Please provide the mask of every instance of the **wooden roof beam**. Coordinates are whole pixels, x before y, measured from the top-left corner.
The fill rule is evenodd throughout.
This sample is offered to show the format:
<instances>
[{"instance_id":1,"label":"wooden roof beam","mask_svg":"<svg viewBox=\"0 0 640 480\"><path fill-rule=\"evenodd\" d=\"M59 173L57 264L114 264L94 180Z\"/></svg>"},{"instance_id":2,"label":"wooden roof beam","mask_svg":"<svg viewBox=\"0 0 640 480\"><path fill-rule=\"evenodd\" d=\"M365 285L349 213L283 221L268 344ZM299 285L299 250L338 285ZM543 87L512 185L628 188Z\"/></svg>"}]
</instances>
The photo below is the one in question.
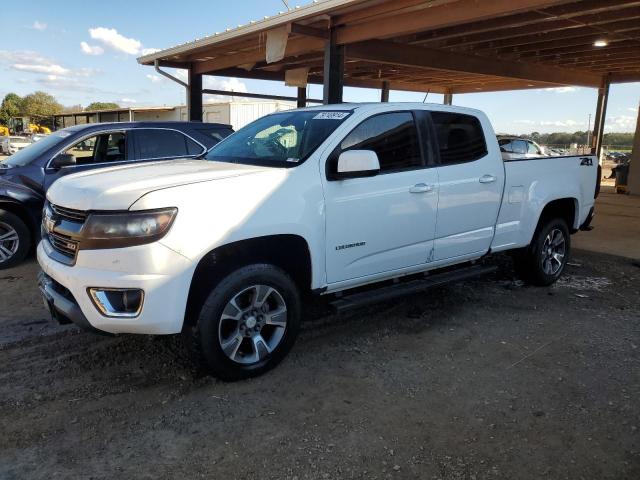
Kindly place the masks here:
<instances>
[{"instance_id":1,"label":"wooden roof beam","mask_svg":"<svg viewBox=\"0 0 640 480\"><path fill-rule=\"evenodd\" d=\"M204 74L211 73L220 70L246 64L253 64L265 61L265 51L262 49L257 49L246 52L244 52L233 55L226 55L202 62L197 62L194 69L195 73ZM313 37L301 37L290 39L287 43L285 54L285 58L292 57L316 51L320 51L324 50L325 40Z\"/></svg>"},{"instance_id":2,"label":"wooden roof beam","mask_svg":"<svg viewBox=\"0 0 640 480\"><path fill-rule=\"evenodd\" d=\"M610 30L622 29L636 26L640 17L640 7L636 7L626 12L624 17L609 18L606 13L595 15L586 23L578 22L572 19L545 22L526 26L508 27L480 34L468 35L449 40L421 42L412 42L436 48L449 47L458 47L470 45L486 45L493 46L494 42L512 39L519 43L520 38L533 35L539 36L544 34L546 36L560 32L568 36L579 36L585 34L592 34L599 31L606 35ZM608 13L620 14L618 11Z\"/></svg>"},{"instance_id":3,"label":"wooden roof beam","mask_svg":"<svg viewBox=\"0 0 640 480\"><path fill-rule=\"evenodd\" d=\"M537 64L529 64L518 62L508 62L471 55L407 45L383 41L370 41L346 46L346 57L381 63L409 66L506 77L530 81L534 81L566 85L597 87L600 83L600 77L586 72Z\"/></svg>"},{"instance_id":4,"label":"wooden roof beam","mask_svg":"<svg viewBox=\"0 0 640 480\"><path fill-rule=\"evenodd\" d=\"M637 30L640 24L637 18L630 19L596 26L580 26L549 32L543 30L533 34L520 35L500 40L482 42L473 44L471 50L498 49L513 47L529 47L531 44L559 40L567 40L576 38L597 36L601 38L604 37L612 40L615 38L625 38L624 32L631 32ZM446 47L455 48L463 45L448 45Z\"/></svg>"},{"instance_id":5,"label":"wooden roof beam","mask_svg":"<svg viewBox=\"0 0 640 480\"><path fill-rule=\"evenodd\" d=\"M534 25L541 29L547 29L547 24L562 19L570 19L575 22L583 23L598 19L608 20L621 17L626 18L626 11L623 15L616 9L626 9L640 6L640 1L634 0L588 0L580 3L580 8L562 15L550 15L551 8L545 11L533 11L476 22L424 32L401 38L400 41L411 43L418 43L447 40L459 37L468 38L476 34L499 32L506 28L517 28ZM599 11L603 8L610 8L613 10ZM590 13L594 11L598 13Z\"/></svg>"},{"instance_id":6,"label":"wooden roof beam","mask_svg":"<svg viewBox=\"0 0 640 480\"><path fill-rule=\"evenodd\" d=\"M337 43L346 44L372 39L387 38L414 33L425 30L476 21L548 7L569 2L565 0L520 0L516 3L512 0L496 0L480 2L476 0L460 0L455 2L432 6L418 11L412 11L394 15L389 13L382 22L378 16L367 21L354 25L346 25L337 27Z\"/></svg>"}]
</instances>

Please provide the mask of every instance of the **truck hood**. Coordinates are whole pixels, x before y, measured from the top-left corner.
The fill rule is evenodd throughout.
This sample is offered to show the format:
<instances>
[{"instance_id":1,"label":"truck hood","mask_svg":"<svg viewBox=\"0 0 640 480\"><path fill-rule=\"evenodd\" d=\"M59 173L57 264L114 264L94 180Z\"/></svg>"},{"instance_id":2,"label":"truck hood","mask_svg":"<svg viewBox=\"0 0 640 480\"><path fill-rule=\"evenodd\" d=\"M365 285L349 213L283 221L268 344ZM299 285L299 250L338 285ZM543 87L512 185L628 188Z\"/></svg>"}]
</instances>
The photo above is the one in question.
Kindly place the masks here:
<instances>
[{"instance_id":1,"label":"truck hood","mask_svg":"<svg viewBox=\"0 0 640 480\"><path fill-rule=\"evenodd\" d=\"M56 181L47 192L47 199L52 203L63 207L80 210L126 210L142 196L153 191L188 184L211 181L232 177L254 174L268 169L263 167L199 160L178 160L153 162L86 171L66 176Z\"/></svg>"}]
</instances>

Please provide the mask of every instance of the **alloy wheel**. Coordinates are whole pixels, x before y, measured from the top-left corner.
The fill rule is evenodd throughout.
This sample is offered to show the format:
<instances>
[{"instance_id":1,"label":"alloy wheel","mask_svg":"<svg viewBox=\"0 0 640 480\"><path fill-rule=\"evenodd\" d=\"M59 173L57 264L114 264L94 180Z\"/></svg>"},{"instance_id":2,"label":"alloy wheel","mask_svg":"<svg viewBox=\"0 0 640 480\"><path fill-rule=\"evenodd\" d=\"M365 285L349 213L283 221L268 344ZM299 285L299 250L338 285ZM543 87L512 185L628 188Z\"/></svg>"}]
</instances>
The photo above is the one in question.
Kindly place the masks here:
<instances>
[{"instance_id":1,"label":"alloy wheel","mask_svg":"<svg viewBox=\"0 0 640 480\"><path fill-rule=\"evenodd\" d=\"M546 237L542 247L542 252L541 259L543 271L548 275L555 275L559 272L563 265L564 259L566 252L566 241L563 232L559 229L553 229Z\"/></svg>"},{"instance_id":2,"label":"alloy wheel","mask_svg":"<svg viewBox=\"0 0 640 480\"><path fill-rule=\"evenodd\" d=\"M235 294L227 303L221 315L218 330L218 338L220 346L227 357L232 361L243 364L251 364L259 362L276 349L283 339L287 325L287 306L282 296L275 288L265 285L253 285Z\"/></svg>"},{"instance_id":3,"label":"alloy wheel","mask_svg":"<svg viewBox=\"0 0 640 480\"><path fill-rule=\"evenodd\" d=\"M19 246L19 237L17 231L10 225L0 221L0 263L4 263L12 258L18 250Z\"/></svg>"}]
</instances>

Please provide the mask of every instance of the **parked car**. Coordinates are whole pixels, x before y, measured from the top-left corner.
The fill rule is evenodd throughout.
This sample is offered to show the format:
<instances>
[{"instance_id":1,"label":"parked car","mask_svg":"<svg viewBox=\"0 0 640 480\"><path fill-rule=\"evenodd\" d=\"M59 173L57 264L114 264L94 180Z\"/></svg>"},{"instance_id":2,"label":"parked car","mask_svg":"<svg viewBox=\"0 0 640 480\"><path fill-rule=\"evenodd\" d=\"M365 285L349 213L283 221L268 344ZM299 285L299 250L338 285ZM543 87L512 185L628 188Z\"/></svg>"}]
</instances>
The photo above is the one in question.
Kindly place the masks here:
<instances>
[{"instance_id":1,"label":"parked car","mask_svg":"<svg viewBox=\"0 0 640 480\"><path fill-rule=\"evenodd\" d=\"M482 273L489 267L472 263L494 252L513 251L520 271L534 285L550 285L563 273L570 251L570 234L590 225L598 182L597 159L585 156L516 161L502 159L498 142L486 115L473 109L432 105L383 103L330 105L270 114L252 123L222 141L205 156L208 162L190 160L123 167L72 175L57 181L48 192L43 238L37 250L42 271L41 288L54 318L109 333L174 334L183 331L194 356L221 379L235 380L259 374L279 363L295 342L307 295L343 294L332 303L338 310Z\"/></svg>"},{"instance_id":2,"label":"parked car","mask_svg":"<svg viewBox=\"0 0 640 480\"><path fill-rule=\"evenodd\" d=\"M535 158L544 156L548 156L544 148L539 145L534 141L517 137L506 137L502 136L498 138L498 143L503 160L508 160L528 158Z\"/></svg>"},{"instance_id":3,"label":"parked car","mask_svg":"<svg viewBox=\"0 0 640 480\"><path fill-rule=\"evenodd\" d=\"M160 160L199 156L233 131L229 125L185 122L134 122L126 123L92 124L71 127L55 132L19 151L0 164L0 269L11 267L22 261L39 237L41 214L45 199L45 193L54 181L65 175L116 165L121 166L143 161Z\"/></svg>"},{"instance_id":4,"label":"parked car","mask_svg":"<svg viewBox=\"0 0 640 480\"><path fill-rule=\"evenodd\" d=\"M12 155L20 151L33 143L31 141L29 138L18 136L6 136L8 137L3 137L2 142L0 145L0 151L6 155Z\"/></svg>"}]
</instances>

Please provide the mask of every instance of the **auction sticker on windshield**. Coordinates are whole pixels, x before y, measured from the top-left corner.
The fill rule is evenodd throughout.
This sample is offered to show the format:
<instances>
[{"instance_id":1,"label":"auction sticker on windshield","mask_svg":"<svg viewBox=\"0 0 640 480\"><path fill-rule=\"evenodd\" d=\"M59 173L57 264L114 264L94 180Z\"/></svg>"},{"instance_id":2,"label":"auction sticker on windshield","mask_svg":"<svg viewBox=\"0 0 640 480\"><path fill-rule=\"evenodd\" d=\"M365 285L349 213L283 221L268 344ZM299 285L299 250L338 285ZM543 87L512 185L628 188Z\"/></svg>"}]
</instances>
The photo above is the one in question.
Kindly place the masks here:
<instances>
[{"instance_id":1,"label":"auction sticker on windshield","mask_svg":"<svg viewBox=\"0 0 640 480\"><path fill-rule=\"evenodd\" d=\"M350 112L321 112L319 113L313 117L313 119L326 120L341 120L345 118L349 115Z\"/></svg>"}]
</instances>

